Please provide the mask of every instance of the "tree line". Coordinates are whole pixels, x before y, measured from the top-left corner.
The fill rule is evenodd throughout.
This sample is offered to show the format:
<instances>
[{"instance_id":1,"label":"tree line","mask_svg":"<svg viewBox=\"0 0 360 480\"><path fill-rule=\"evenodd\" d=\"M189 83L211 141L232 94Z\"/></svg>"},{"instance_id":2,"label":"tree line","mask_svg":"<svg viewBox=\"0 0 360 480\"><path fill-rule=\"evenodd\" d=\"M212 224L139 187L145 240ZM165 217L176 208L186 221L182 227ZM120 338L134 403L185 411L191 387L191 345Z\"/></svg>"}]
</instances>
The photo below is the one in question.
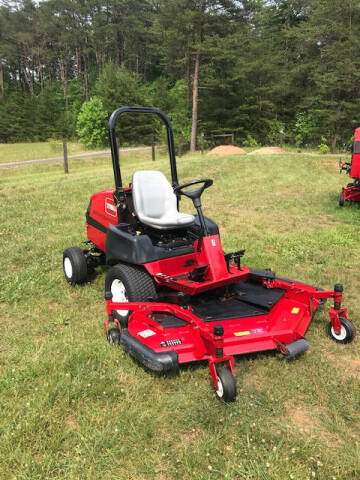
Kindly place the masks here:
<instances>
[{"instance_id":1,"label":"tree line","mask_svg":"<svg viewBox=\"0 0 360 480\"><path fill-rule=\"evenodd\" d=\"M360 88L360 4L357 0L56 0L34 2L30 0L6 1L0 2L0 142L46 140L50 138L89 138L88 144L97 145L106 142L106 119L115 108L124 105L151 105L166 111L173 121L176 139L194 150L198 134L234 133L238 144L278 144L281 135L288 142L299 146L316 144L325 140L333 150L344 140L350 139L354 126L359 126ZM124 143L144 143L152 134L161 135L161 129L155 120L125 119L121 130Z\"/></svg>"}]
</instances>

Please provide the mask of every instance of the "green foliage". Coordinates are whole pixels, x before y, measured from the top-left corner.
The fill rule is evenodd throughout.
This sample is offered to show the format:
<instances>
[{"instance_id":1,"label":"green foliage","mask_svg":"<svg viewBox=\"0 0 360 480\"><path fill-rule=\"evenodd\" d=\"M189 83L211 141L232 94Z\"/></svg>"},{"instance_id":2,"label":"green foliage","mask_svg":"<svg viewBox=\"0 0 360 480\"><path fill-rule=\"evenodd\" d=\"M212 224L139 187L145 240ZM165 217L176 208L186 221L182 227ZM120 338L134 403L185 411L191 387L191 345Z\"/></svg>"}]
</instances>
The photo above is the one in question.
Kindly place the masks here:
<instances>
[{"instance_id":1,"label":"green foliage","mask_svg":"<svg viewBox=\"0 0 360 480\"><path fill-rule=\"evenodd\" d=\"M107 114L104 110L102 102L100 98L94 96L90 101L84 102L80 110L77 120L77 125L76 125L78 137L87 147L92 148L100 147L106 145L107 141Z\"/></svg>"},{"instance_id":2,"label":"green foliage","mask_svg":"<svg viewBox=\"0 0 360 480\"><path fill-rule=\"evenodd\" d=\"M295 135L295 143L297 147L302 146L312 140L313 133L316 127L316 124L313 116L314 115L310 113L300 112L296 114L294 131Z\"/></svg>"},{"instance_id":3,"label":"green foliage","mask_svg":"<svg viewBox=\"0 0 360 480\"><path fill-rule=\"evenodd\" d=\"M102 101L105 110L109 115L117 108L124 106L141 106L146 105L146 90L140 78L137 74L129 72L124 66L117 68L113 63L109 63L104 69L95 86L95 90L98 96ZM160 123L154 116L134 114L126 114L121 117L117 125L117 137L122 147L132 144L145 144L151 142L153 138L158 136Z\"/></svg>"},{"instance_id":4,"label":"green foliage","mask_svg":"<svg viewBox=\"0 0 360 480\"><path fill-rule=\"evenodd\" d=\"M275 120L270 121L268 124L268 130L264 144L265 143L271 145L277 145L279 144L281 139L281 135L284 136L285 131L285 127L284 123L281 122L275 119Z\"/></svg>"},{"instance_id":5,"label":"green foliage","mask_svg":"<svg viewBox=\"0 0 360 480\"><path fill-rule=\"evenodd\" d=\"M148 99L151 105L155 105L167 113L171 120L175 140L175 144L181 142L183 149L187 147L189 142L191 130L191 111L187 99L187 88L185 80L178 80L173 86L168 78L160 77L148 87ZM165 130L162 128L162 137L165 142Z\"/></svg>"},{"instance_id":6,"label":"green foliage","mask_svg":"<svg viewBox=\"0 0 360 480\"><path fill-rule=\"evenodd\" d=\"M251 134L247 134L247 136L245 140L242 143L243 146L248 147L254 148L259 146L258 142L257 141Z\"/></svg>"},{"instance_id":7,"label":"green foliage","mask_svg":"<svg viewBox=\"0 0 360 480\"><path fill-rule=\"evenodd\" d=\"M171 105L169 114L170 114L174 132L174 136L181 138L184 143L184 139L190 139L191 125L191 115L187 101L186 96L186 84L184 80L178 80L175 85L169 92L169 96L170 104Z\"/></svg>"},{"instance_id":8,"label":"green foliage","mask_svg":"<svg viewBox=\"0 0 360 480\"><path fill-rule=\"evenodd\" d=\"M299 152L302 149L300 148L303 144L303 137L300 133L295 136L295 145L297 148Z\"/></svg>"},{"instance_id":9,"label":"green foliage","mask_svg":"<svg viewBox=\"0 0 360 480\"><path fill-rule=\"evenodd\" d=\"M328 145L327 146L327 141L326 137L322 136L321 139L321 143L322 144L318 145L318 149L319 153L324 154L326 154L330 152L330 149Z\"/></svg>"},{"instance_id":10,"label":"green foliage","mask_svg":"<svg viewBox=\"0 0 360 480\"><path fill-rule=\"evenodd\" d=\"M105 110L110 114L117 108L127 105L130 106L138 106L144 104L145 94L144 89L139 76L134 73L129 72L124 66L118 68L112 63L108 63L105 67L95 85L95 93L102 101Z\"/></svg>"}]
</instances>

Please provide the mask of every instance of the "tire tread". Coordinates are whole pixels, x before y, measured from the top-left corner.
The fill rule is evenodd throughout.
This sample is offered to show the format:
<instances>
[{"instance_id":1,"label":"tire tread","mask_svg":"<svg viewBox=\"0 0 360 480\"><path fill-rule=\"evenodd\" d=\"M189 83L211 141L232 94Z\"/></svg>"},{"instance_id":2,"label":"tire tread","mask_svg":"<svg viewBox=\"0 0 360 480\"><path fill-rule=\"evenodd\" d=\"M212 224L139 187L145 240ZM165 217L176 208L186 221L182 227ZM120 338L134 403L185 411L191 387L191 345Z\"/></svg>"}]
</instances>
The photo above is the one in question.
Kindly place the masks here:
<instances>
[{"instance_id":1,"label":"tire tread","mask_svg":"<svg viewBox=\"0 0 360 480\"><path fill-rule=\"evenodd\" d=\"M71 279L65 276L66 280L72 285L83 284L88 280L88 272L87 263L83 252L80 248L75 246L76 247L70 247L65 250L63 254L63 262L66 256L69 258L73 266L73 275Z\"/></svg>"},{"instance_id":2,"label":"tire tread","mask_svg":"<svg viewBox=\"0 0 360 480\"><path fill-rule=\"evenodd\" d=\"M106 276L105 283L105 291L110 291L112 282L115 278L119 278L124 282L129 301L138 301L143 302L147 301L151 298L156 299L157 296L154 282L151 276L144 270L139 267L125 264L118 264L111 267Z\"/></svg>"}]
</instances>

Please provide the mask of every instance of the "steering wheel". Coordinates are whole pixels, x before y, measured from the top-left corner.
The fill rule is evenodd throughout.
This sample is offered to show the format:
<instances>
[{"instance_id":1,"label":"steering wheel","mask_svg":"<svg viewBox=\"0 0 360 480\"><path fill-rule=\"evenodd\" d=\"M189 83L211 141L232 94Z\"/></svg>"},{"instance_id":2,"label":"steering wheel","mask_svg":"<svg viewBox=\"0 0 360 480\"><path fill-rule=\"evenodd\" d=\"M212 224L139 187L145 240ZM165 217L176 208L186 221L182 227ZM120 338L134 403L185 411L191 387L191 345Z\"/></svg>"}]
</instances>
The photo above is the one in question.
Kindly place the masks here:
<instances>
[{"instance_id":1,"label":"steering wheel","mask_svg":"<svg viewBox=\"0 0 360 480\"><path fill-rule=\"evenodd\" d=\"M193 200L200 199L201 196L204 190L209 187L213 184L213 180L211 179L199 179L197 180L191 181L175 187L174 189L174 193L177 194L183 195ZM199 188L193 189L186 191L184 189L193 185L197 185L198 184L203 184Z\"/></svg>"}]
</instances>

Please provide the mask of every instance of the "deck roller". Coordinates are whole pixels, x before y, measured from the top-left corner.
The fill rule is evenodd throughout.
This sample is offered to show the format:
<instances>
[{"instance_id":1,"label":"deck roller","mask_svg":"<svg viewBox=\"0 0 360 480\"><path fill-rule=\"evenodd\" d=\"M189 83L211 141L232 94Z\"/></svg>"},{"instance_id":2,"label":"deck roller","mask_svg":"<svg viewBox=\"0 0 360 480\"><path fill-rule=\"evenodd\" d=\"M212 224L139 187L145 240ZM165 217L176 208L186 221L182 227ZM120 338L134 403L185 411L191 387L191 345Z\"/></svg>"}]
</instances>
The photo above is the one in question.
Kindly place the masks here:
<instances>
[{"instance_id":1,"label":"deck roller","mask_svg":"<svg viewBox=\"0 0 360 480\"><path fill-rule=\"evenodd\" d=\"M284 355L287 360L290 360L299 356L303 354L309 348L309 344L305 338L303 338L290 343L281 345L280 350L280 352Z\"/></svg>"}]
</instances>

